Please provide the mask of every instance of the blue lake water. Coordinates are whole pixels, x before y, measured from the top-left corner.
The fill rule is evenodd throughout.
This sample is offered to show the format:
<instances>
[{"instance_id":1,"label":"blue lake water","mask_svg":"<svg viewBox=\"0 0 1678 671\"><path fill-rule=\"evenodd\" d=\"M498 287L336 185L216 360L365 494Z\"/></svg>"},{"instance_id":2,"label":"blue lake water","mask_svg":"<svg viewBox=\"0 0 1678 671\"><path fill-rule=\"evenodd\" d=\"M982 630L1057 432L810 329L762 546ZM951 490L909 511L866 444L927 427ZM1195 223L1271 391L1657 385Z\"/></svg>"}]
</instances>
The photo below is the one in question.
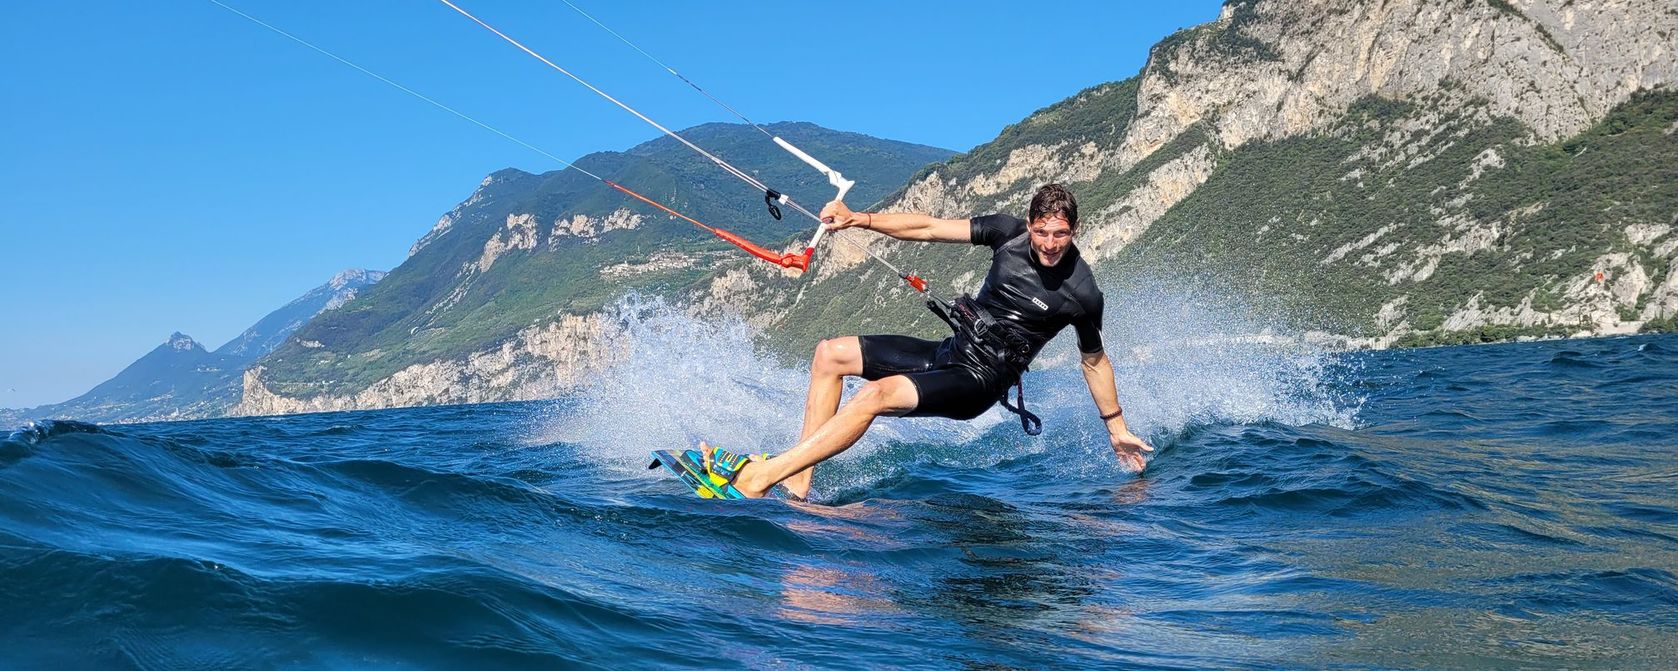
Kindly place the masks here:
<instances>
[{"instance_id":1,"label":"blue lake water","mask_svg":"<svg viewBox=\"0 0 1678 671\"><path fill-rule=\"evenodd\" d=\"M702 502L645 464L645 451L705 437L748 450L780 450L795 434L802 374L741 351L714 351L739 333L657 339L657 358L554 401L100 427L43 421L0 443L0 669L444 668L1195 668L1678 668L1678 336L1640 337L1337 355L1229 343L1139 350L1119 363L1122 394L1135 427L1161 447L1143 476L1116 469L1077 371L1064 367L1028 376L1028 393L1049 425L1041 438L1025 438L1008 416L992 414L968 425L938 420L882 420L864 443L817 471L817 504Z\"/></svg>"}]
</instances>

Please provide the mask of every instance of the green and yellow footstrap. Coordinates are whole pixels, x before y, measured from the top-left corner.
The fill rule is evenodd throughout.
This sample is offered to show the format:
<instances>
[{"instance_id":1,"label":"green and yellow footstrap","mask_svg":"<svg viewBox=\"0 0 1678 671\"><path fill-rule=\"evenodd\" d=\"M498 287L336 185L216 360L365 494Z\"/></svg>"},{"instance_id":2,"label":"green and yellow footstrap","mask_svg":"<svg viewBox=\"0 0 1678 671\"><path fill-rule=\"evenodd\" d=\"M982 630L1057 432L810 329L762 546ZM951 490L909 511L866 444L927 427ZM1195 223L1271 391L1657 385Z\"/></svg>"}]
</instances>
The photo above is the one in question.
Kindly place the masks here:
<instances>
[{"instance_id":1,"label":"green and yellow footstrap","mask_svg":"<svg viewBox=\"0 0 1678 671\"><path fill-rule=\"evenodd\" d=\"M743 466L748 462L768 460L769 454L736 454L720 448L714 448L708 469L703 455L698 449L689 449L678 452L667 450L652 450L653 461L648 468L655 469L662 465L668 469L701 498L712 499L738 499L747 498L732 484ZM788 500L803 500L778 484L769 492L772 496Z\"/></svg>"}]
</instances>

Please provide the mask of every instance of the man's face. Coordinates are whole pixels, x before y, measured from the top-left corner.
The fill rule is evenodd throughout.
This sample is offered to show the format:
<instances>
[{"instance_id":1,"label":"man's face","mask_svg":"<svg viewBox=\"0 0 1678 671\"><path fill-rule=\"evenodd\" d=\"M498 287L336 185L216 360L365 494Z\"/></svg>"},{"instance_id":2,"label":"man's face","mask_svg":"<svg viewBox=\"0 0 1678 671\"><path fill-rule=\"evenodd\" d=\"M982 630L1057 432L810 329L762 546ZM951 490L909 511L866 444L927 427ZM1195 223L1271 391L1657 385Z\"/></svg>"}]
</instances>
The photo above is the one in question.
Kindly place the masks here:
<instances>
[{"instance_id":1,"label":"man's face","mask_svg":"<svg viewBox=\"0 0 1678 671\"><path fill-rule=\"evenodd\" d=\"M1028 225L1031 245L1042 265L1051 267L1057 265L1064 256L1072 241L1074 230L1062 214L1049 214L1032 221Z\"/></svg>"}]
</instances>

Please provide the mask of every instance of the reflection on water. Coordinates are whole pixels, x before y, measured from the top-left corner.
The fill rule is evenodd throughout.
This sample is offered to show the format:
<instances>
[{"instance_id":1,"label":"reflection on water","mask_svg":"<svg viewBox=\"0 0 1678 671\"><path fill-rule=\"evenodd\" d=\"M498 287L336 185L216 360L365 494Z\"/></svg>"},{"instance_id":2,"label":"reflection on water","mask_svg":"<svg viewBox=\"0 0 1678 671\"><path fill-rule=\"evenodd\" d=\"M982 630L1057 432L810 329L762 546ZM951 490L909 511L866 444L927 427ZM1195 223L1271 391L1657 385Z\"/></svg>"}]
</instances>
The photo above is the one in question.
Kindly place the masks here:
<instances>
[{"instance_id":1,"label":"reflection on water","mask_svg":"<svg viewBox=\"0 0 1678 671\"><path fill-rule=\"evenodd\" d=\"M891 617L901 612L887 592L887 586L858 566L847 567L846 571L831 566L798 565L786 573L781 584L782 605L777 612L779 616L788 620L812 624L870 626L883 626L880 618Z\"/></svg>"}]
</instances>

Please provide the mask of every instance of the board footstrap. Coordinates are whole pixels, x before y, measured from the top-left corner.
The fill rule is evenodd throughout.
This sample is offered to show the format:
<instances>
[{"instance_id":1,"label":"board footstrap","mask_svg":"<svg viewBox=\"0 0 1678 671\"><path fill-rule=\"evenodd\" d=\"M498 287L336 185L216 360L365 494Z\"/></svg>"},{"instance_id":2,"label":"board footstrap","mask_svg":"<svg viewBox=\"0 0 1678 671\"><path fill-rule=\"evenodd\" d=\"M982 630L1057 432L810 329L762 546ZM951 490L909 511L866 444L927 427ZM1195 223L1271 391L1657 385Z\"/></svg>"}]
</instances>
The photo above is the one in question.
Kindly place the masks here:
<instances>
[{"instance_id":1,"label":"board footstrap","mask_svg":"<svg viewBox=\"0 0 1678 671\"><path fill-rule=\"evenodd\" d=\"M743 465L752 459L745 455L737 455L718 449L716 453L723 459L714 459L711 471L704 468L702 455L696 450L689 449L678 452L667 450L653 450L649 469L666 468L700 497L708 499L742 499L746 497L733 486L732 479ZM803 497L797 496L781 484L776 484L768 494L781 500L804 501ZM765 460L769 455L761 455Z\"/></svg>"}]
</instances>

